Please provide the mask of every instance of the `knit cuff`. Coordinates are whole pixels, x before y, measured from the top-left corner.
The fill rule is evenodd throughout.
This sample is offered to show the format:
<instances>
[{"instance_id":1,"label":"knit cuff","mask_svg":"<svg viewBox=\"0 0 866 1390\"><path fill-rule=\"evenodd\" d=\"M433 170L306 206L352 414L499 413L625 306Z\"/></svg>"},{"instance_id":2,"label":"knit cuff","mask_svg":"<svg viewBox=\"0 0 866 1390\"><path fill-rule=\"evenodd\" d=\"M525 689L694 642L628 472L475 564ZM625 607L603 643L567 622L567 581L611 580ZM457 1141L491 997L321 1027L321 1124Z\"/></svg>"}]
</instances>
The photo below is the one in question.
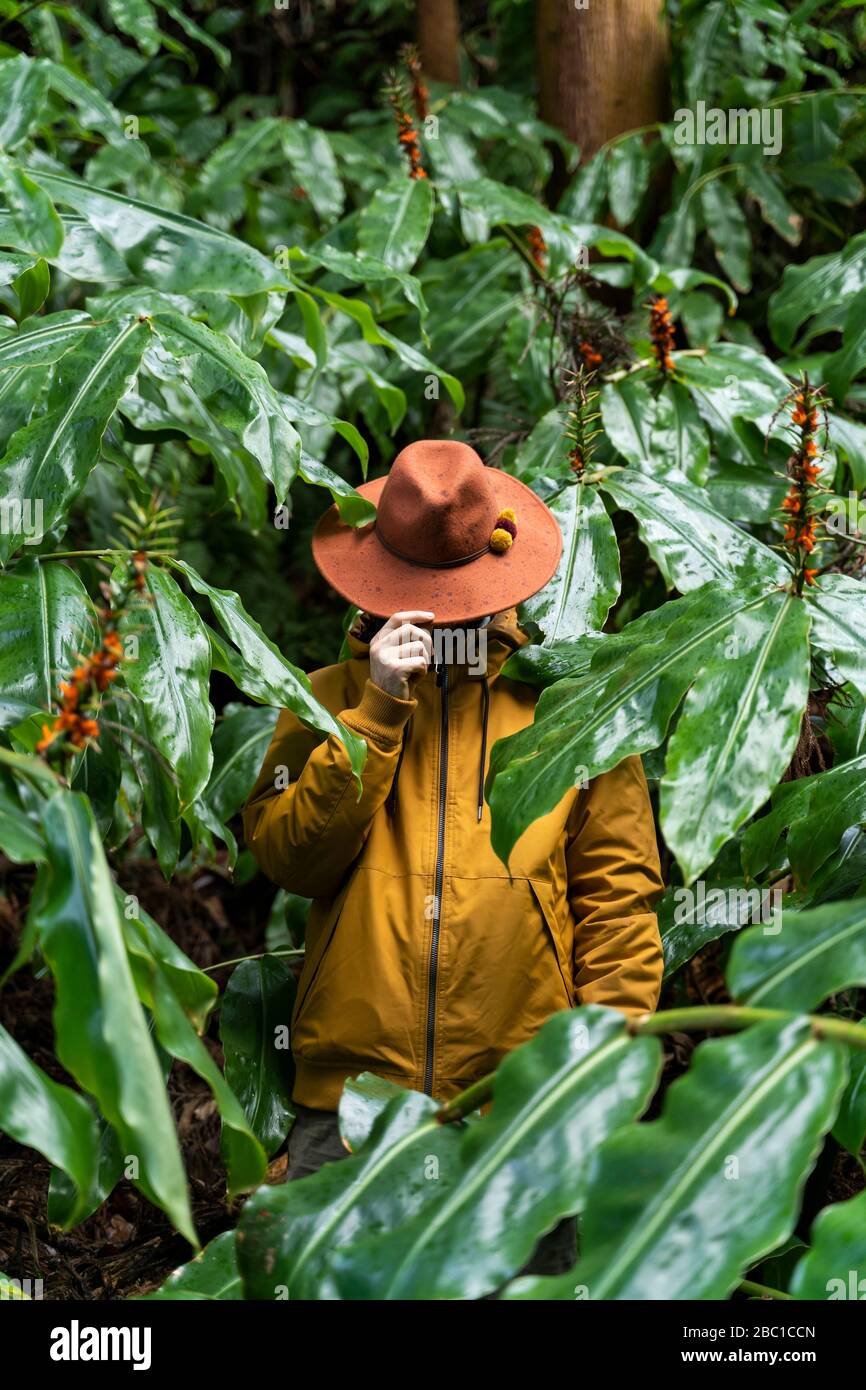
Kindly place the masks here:
<instances>
[{"instance_id":1,"label":"knit cuff","mask_svg":"<svg viewBox=\"0 0 866 1390\"><path fill-rule=\"evenodd\" d=\"M340 721L356 732L382 746L389 747L398 745L401 741L404 726L417 707L417 699L403 700L389 694L367 679L360 703L353 709L345 711L339 715Z\"/></svg>"}]
</instances>

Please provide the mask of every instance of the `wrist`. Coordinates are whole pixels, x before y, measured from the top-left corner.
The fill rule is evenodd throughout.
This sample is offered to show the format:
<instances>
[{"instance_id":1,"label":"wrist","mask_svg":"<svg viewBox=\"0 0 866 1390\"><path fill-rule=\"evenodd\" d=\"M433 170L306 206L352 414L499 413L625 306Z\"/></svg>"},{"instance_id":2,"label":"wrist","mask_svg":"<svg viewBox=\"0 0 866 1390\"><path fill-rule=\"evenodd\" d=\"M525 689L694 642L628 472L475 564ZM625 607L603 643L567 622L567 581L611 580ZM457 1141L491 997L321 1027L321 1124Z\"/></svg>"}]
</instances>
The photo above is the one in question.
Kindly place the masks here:
<instances>
[{"instance_id":1,"label":"wrist","mask_svg":"<svg viewBox=\"0 0 866 1390\"><path fill-rule=\"evenodd\" d=\"M359 704L353 709L341 713L339 717L342 722L363 736L383 746L395 746L401 741L404 727L417 706L417 700L410 698L404 699L385 690L368 677Z\"/></svg>"}]
</instances>

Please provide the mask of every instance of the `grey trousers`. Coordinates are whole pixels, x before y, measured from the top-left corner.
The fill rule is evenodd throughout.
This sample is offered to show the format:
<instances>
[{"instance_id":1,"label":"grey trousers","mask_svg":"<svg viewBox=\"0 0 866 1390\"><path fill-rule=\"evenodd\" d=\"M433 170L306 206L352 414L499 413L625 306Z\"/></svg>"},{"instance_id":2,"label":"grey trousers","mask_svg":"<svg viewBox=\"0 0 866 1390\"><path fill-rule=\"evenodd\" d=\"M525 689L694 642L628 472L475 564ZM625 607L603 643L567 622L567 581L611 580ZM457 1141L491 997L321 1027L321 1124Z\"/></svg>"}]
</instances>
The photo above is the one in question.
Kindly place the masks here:
<instances>
[{"instance_id":1,"label":"grey trousers","mask_svg":"<svg viewBox=\"0 0 866 1390\"><path fill-rule=\"evenodd\" d=\"M296 1117L288 1139L287 1182L315 1173L324 1164L346 1157L347 1152L340 1139L337 1112L318 1110L295 1104ZM518 1273L522 1274L549 1275L561 1274L573 1267L577 1257L576 1241L577 1231L576 1219L572 1217L563 1220L551 1231L540 1239L530 1260ZM496 1293L485 1296L489 1299L498 1297Z\"/></svg>"}]
</instances>

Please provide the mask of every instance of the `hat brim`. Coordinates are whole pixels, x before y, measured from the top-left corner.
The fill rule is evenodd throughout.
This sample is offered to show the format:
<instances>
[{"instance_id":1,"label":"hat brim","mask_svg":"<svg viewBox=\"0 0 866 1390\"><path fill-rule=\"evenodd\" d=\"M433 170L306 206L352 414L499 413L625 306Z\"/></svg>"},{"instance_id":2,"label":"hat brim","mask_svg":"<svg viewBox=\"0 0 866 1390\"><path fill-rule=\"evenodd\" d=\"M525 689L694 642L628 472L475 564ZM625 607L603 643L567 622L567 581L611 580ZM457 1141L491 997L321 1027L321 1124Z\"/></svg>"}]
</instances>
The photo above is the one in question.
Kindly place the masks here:
<instances>
[{"instance_id":1,"label":"hat brim","mask_svg":"<svg viewBox=\"0 0 866 1390\"><path fill-rule=\"evenodd\" d=\"M499 509L513 508L517 517L517 535L512 546L504 553L487 552L478 558L458 566L435 568L413 564L396 556L382 545L372 524L360 529L341 522L336 504L329 508L316 525L312 541L313 558L325 579L343 598L376 617L387 617L396 612L415 609L433 612L437 624L445 626L486 616L523 602L545 586L555 573L563 549L559 525L549 509L528 486L504 471L491 468ZM358 487L357 492L377 505L388 477L381 477Z\"/></svg>"}]
</instances>

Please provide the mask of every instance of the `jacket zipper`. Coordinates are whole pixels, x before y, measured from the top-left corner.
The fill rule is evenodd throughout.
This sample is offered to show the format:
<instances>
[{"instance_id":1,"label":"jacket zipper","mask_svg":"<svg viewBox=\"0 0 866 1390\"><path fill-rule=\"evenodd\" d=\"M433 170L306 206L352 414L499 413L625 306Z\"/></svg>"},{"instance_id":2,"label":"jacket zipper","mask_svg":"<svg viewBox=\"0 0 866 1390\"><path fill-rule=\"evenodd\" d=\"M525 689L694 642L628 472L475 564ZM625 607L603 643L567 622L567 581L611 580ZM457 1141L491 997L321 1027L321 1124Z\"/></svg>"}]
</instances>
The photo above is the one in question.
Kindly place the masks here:
<instances>
[{"instance_id":1,"label":"jacket zipper","mask_svg":"<svg viewBox=\"0 0 866 1390\"><path fill-rule=\"evenodd\" d=\"M445 828L447 797L448 746L448 668L444 664L438 673L441 683L440 754L439 767L437 854L434 882L434 911L428 972L428 994L426 1028L426 1047L424 1081L424 1092L431 1095L433 1083L438 960L444 871Z\"/></svg>"}]
</instances>

